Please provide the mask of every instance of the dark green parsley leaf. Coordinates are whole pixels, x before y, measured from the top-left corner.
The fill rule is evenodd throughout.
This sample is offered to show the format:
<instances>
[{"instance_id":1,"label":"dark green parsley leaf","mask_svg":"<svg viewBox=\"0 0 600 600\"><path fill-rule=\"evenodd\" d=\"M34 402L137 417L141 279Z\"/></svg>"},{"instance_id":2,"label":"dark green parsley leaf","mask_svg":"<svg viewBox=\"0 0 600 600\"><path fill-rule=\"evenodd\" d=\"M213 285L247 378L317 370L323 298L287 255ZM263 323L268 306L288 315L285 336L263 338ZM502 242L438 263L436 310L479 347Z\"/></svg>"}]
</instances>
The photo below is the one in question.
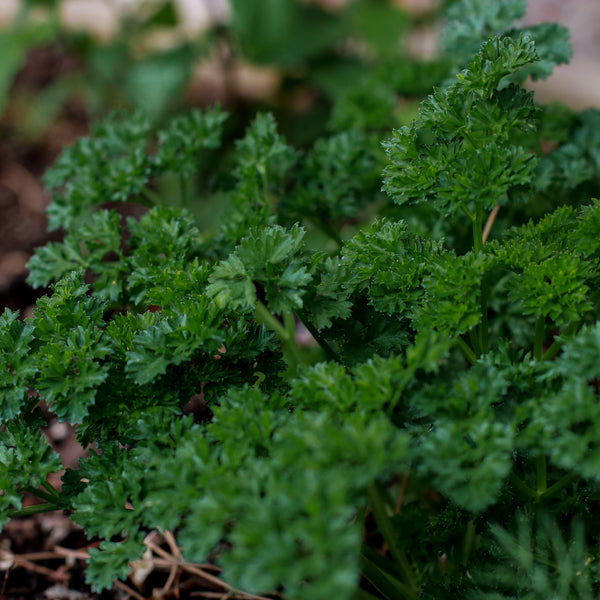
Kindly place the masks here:
<instances>
[{"instance_id":1,"label":"dark green parsley leaf","mask_svg":"<svg viewBox=\"0 0 600 600\"><path fill-rule=\"evenodd\" d=\"M144 298L147 292L164 280L165 273L177 271L185 272L196 257L201 254L201 235L192 217L187 211L171 207L156 207L151 210L138 221L134 219L128 219L128 227L131 234L129 245L132 254L128 261L129 275L127 279L128 292L135 304L152 304L149 298Z\"/></svg>"},{"instance_id":2,"label":"dark green parsley leaf","mask_svg":"<svg viewBox=\"0 0 600 600\"><path fill-rule=\"evenodd\" d=\"M329 138L322 138L316 141L311 151L302 163L302 170L298 177L296 187L280 210L291 220L311 218L317 226L323 221L330 221L335 228L340 220L356 217L358 208L371 201L379 186L374 176L376 141L357 131L351 131L338 134Z\"/></svg>"},{"instance_id":3,"label":"dark green parsley leaf","mask_svg":"<svg viewBox=\"0 0 600 600\"><path fill-rule=\"evenodd\" d=\"M39 392L60 420L80 424L86 415L90 404L95 402L97 388L108 378L108 367L101 362L112 349L101 330L97 329L86 329L79 326L74 328L65 336L45 345L38 351L37 360L41 374L38 378L37 387Z\"/></svg>"},{"instance_id":4,"label":"dark green parsley leaf","mask_svg":"<svg viewBox=\"0 0 600 600\"><path fill-rule=\"evenodd\" d=\"M302 307L302 297L312 277L307 268L303 250L304 230L295 225L289 232L280 226L251 230L247 237L243 238L232 254L216 266L210 278L207 293L221 308L249 310L254 307L257 299L255 284L261 284L270 310L275 314Z\"/></svg>"},{"instance_id":5,"label":"dark green parsley leaf","mask_svg":"<svg viewBox=\"0 0 600 600\"><path fill-rule=\"evenodd\" d=\"M509 37L490 39L465 70L457 76L459 81L442 91L438 91L422 103L419 118L410 125L394 132L394 137L384 144L391 164L385 169L384 189L398 204L407 203L433 202L439 212L445 215L454 215L461 211L471 215L479 204L489 209L521 196L531 181L535 166L535 156L511 142L511 132L532 130L535 109L530 94L502 89L500 84L505 77L537 59L533 43L520 37L516 41Z\"/></svg>"},{"instance_id":6,"label":"dark green parsley leaf","mask_svg":"<svg viewBox=\"0 0 600 600\"><path fill-rule=\"evenodd\" d=\"M48 475L58 472L62 467L61 458L51 447L41 432L41 428L46 426L46 422L40 410L33 408L36 402L30 400L28 412L4 422L2 434L0 438L0 480L3 492L0 496L0 526L6 523L8 519L6 511L10 508L20 509L22 505L22 488L31 488L35 489L47 481Z\"/></svg>"},{"instance_id":7,"label":"dark green parsley leaf","mask_svg":"<svg viewBox=\"0 0 600 600\"><path fill-rule=\"evenodd\" d=\"M419 472L434 479L436 488L449 496L452 501L470 511L479 512L494 502L511 468L514 439L513 424L496 418L494 404L500 402L507 387L507 383L500 369L479 364L474 369L461 375L449 390L442 385L435 384L416 393L412 400L417 411L426 411L434 421L415 438L414 454L417 461L415 465Z\"/></svg>"},{"instance_id":8,"label":"dark green parsley leaf","mask_svg":"<svg viewBox=\"0 0 600 600\"><path fill-rule=\"evenodd\" d=\"M36 371L36 367L32 359L31 351L34 338L33 327L29 324L24 323L18 319L19 313L6 309L0 318L0 363L2 367L0 371L0 395L2 399L0 405L0 422L11 419L18 415L27 399L27 393L30 388Z\"/></svg>"},{"instance_id":9,"label":"dark green parsley leaf","mask_svg":"<svg viewBox=\"0 0 600 600\"><path fill-rule=\"evenodd\" d=\"M140 197L152 180L169 171L184 175L196 172L199 154L205 149L215 147L218 143L225 117L219 109L203 112L196 111L189 116L173 121L168 129L158 134L158 149L152 153L151 124L142 111L126 116L113 113L92 128L91 136L79 140L62 154L58 161L45 175L46 186L55 191L52 202L48 208L49 226L52 230L62 228L69 229L86 218L94 206L113 201L122 202Z\"/></svg>"},{"instance_id":10,"label":"dark green parsley leaf","mask_svg":"<svg viewBox=\"0 0 600 600\"><path fill-rule=\"evenodd\" d=\"M416 329L421 332L431 329L446 333L451 336L464 333L476 326L481 320L480 299L480 290L483 279L494 263L493 257L487 255L470 253L458 257L449 251L438 256L433 264L430 272L423 280L423 301L412 310Z\"/></svg>"},{"instance_id":11,"label":"dark green parsley leaf","mask_svg":"<svg viewBox=\"0 0 600 600\"><path fill-rule=\"evenodd\" d=\"M272 206L284 194L284 184L288 173L297 160L297 152L289 146L278 132L274 117L270 114L259 114L247 129L245 137L236 143L236 165L233 173L238 183L232 197L235 210L228 214L221 227L221 237L232 248L252 229L274 223L276 219L272 213Z\"/></svg>"},{"instance_id":12,"label":"dark green parsley leaf","mask_svg":"<svg viewBox=\"0 0 600 600\"><path fill-rule=\"evenodd\" d=\"M93 278L94 292L100 297L115 301L121 298L123 292L121 283L126 269L122 247L122 235L119 215L113 211L102 210L92 215L90 221L66 236L63 242L51 242L37 249L28 265L29 271L28 282L35 287L46 286L75 270L89 270Z\"/></svg>"},{"instance_id":13,"label":"dark green parsley leaf","mask_svg":"<svg viewBox=\"0 0 600 600\"><path fill-rule=\"evenodd\" d=\"M169 365L178 365L189 360L195 355L201 353L211 357L216 354L224 341L224 332L221 326L223 314L205 295L196 299L193 305L188 305L188 309L185 313L173 316L155 312L151 326L136 333L132 340L131 348L126 353L127 361L126 372L139 384L145 384L164 374Z\"/></svg>"},{"instance_id":14,"label":"dark green parsley leaf","mask_svg":"<svg viewBox=\"0 0 600 600\"><path fill-rule=\"evenodd\" d=\"M67 420L73 423L81 422L87 413L88 408L95 400L97 388L107 377L108 369L103 360L113 349L103 331L103 314L106 304L97 298L87 296L88 286L83 283L82 273L72 272L53 286L53 296L39 299L37 309L31 322L35 328L35 337L38 341L35 356L39 368L35 386L61 420Z\"/></svg>"},{"instance_id":15,"label":"dark green parsley leaf","mask_svg":"<svg viewBox=\"0 0 600 600\"><path fill-rule=\"evenodd\" d=\"M441 244L423 238L409 232L407 224L403 221L395 222L384 220L378 220L370 227L360 232L345 244L341 253L341 265L347 274L342 282L343 288L360 291L366 289L372 305L379 311L387 313L402 313L422 296L421 280L430 271L432 262L442 250Z\"/></svg>"}]
</instances>

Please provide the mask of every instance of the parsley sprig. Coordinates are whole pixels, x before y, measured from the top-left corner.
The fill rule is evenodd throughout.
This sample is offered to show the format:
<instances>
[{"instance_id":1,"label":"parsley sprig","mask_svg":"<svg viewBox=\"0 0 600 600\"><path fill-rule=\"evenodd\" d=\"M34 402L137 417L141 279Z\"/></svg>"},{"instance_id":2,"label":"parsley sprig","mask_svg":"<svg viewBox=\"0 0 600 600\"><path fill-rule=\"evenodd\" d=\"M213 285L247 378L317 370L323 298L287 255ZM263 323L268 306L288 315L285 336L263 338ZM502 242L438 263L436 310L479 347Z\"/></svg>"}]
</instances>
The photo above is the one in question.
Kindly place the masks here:
<instances>
[{"instance_id":1,"label":"parsley sprig","mask_svg":"<svg viewBox=\"0 0 600 600\"><path fill-rule=\"evenodd\" d=\"M543 75L566 55L563 30L551 26L519 33L511 28L524 2L454 2L446 42L471 40L479 49L474 57L448 51L460 72L452 82L444 81L421 103L415 120L384 136L384 154L378 146L382 131L362 125L316 141L311 150L292 148L271 115L258 115L229 153L220 153L227 175L215 178L214 202L228 202L219 227L211 231L189 210L154 203L164 172L184 178L190 209L195 169L220 142L223 112L196 112L155 133L140 115L113 116L63 155L46 180L55 193L50 226L66 228L65 238L38 249L29 264L31 284L51 287L28 320L7 309L0 319L0 423L0 520L43 510L64 510L101 544L91 555L86 576L96 591L127 575L129 562L143 554L145 533L154 529L174 531L188 561L216 560L235 589L294 598L545 598L559 589L562 598L595 597L598 513L598 403L600 202L590 199L598 186L596 112L580 115L540 106L519 86L525 74ZM41 434L46 421L38 406L41 401L58 419L75 425L79 441L96 449L75 468L66 469L60 490L47 482L63 465ZM195 419L188 409L190 398L203 399L206 410ZM43 504L23 509L23 493L36 494ZM376 170L383 170L384 199L372 182ZM139 210L128 217L116 208L135 202ZM303 326L312 335L309 347L299 342ZM555 52L547 36L557 33Z\"/></svg>"}]
</instances>

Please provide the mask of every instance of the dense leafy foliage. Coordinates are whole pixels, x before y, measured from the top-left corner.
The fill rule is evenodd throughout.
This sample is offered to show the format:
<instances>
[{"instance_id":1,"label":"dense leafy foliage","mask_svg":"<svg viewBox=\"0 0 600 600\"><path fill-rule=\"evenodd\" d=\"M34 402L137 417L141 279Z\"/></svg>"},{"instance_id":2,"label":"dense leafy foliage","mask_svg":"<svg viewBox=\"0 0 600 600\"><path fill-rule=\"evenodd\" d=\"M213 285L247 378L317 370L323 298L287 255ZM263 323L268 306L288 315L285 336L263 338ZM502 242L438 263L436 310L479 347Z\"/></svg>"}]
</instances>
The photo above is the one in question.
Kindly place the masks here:
<instances>
[{"instance_id":1,"label":"dense leafy foliage","mask_svg":"<svg viewBox=\"0 0 600 600\"><path fill-rule=\"evenodd\" d=\"M88 579L98 590L127 575L129 562L142 554L145 533L155 529L174 531L188 561L216 560L236 588L291 598L598 598L599 428L600 276L600 201L590 199L598 189L598 113L575 115L554 107L542 107L520 86L524 73L542 76L568 56L564 31L552 25L517 33L510 24L525 10L523 1L478 2L453 1L446 40L449 60L461 70L453 82L444 81L422 102L415 120L381 139L381 88L373 85L373 112L345 131L336 128L306 151L289 146L271 115L259 114L225 160L231 175L213 197L227 205L219 228L208 229L185 208L151 204L166 172L186 182L220 142L225 115L219 110L192 113L156 133L140 115L114 116L65 153L46 177L55 194L49 222L67 231L63 240L38 249L29 266L31 284L51 287L28 320L7 309L0 321L1 388L0 521L23 514L22 493L31 491L47 503L39 510L63 509L100 543L89 560ZM62 465L40 433L45 421L37 403L74 426L81 444L96 448L76 469L66 469L60 491L46 481ZM197 418L186 408L191 398L201 397L207 409ZM309 347L298 344L302 327L312 335ZM383 197L374 174L383 167ZM465 46L477 53L465 61Z\"/></svg>"}]
</instances>

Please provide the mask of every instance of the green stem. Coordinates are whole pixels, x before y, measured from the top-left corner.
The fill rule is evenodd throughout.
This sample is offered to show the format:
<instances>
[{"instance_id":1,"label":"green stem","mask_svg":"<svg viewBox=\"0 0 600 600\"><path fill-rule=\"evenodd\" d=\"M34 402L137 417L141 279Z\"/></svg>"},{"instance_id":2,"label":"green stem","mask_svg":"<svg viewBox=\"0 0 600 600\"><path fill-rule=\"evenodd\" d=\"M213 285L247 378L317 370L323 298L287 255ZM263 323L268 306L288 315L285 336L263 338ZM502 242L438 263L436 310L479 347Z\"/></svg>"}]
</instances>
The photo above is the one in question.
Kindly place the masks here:
<instances>
[{"instance_id":1,"label":"green stem","mask_svg":"<svg viewBox=\"0 0 600 600\"><path fill-rule=\"evenodd\" d=\"M463 542L462 551L462 557L461 561L463 566L467 566L469 558L473 550L475 543L476 537L476 530L473 521L468 521L467 528Z\"/></svg>"},{"instance_id":2,"label":"green stem","mask_svg":"<svg viewBox=\"0 0 600 600\"><path fill-rule=\"evenodd\" d=\"M255 315L258 321L264 324L276 333L280 339L287 339L288 336L287 331L277 318L272 315L267 308L261 301L257 301L255 311Z\"/></svg>"},{"instance_id":3,"label":"green stem","mask_svg":"<svg viewBox=\"0 0 600 600\"><path fill-rule=\"evenodd\" d=\"M402 582L396 577L396 573L391 573L389 567L394 567L394 564L385 559L374 550L367 546L362 546L360 558L360 565L361 575L373 585L385 598L403 600L417 600L418 596L416 592L409 586Z\"/></svg>"},{"instance_id":4,"label":"green stem","mask_svg":"<svg viewBox=\"0 0 600 600\"><path fill-rule=\"evenodd\" d=\"M562 347L562 341L555 340L551 346L543 353L541 361L548 361L554 358L558 353Z\"/></svg>"},{"instance_id":5,"label":"green stem","mask_svg":"<svg viewBox=\"0 0 600 600\"><path fill-rule=\"evenodd\" d=\"M456 339L459 346L465 355L467 359L473 366L477 361L477 356L464 340L459 335Z\"/></svg>"},{"instance_id":6,"label":"green stem","mask_svg":"<svg viewBox=\"0 0 600 600\"><path fill-rule=\"evenodd\" d=\"M509 476L510 481L517 490L524 496L529 499L537 500L538 496L537 492L526 484L521 478L512 471Z\"/></svg>"},{"instance_id":7,"label":"green stem","mask_svg":"<svg viewBox=\"0 0 600 600\"><path fill-rule=\"evenodd\" d=\"M569 473L561 478L561 479L545 490L543 494L540 499L545 501L553 497L565 487L575 480L577 476L575 473Z\"/></svg>"},{"instance_id":8,"label":"green stem","mask_svg":"<svg viewBox=\"0 0 600 600\"><path fill-rule=\"evenodd\" d=\"M476 206L474 217L472 221L473 237L473 245L474 251L478 254L483 251L483 206L479 201Z\"/></svg>"},{"instance_id":9,"label":"green stem","mask_svg":"<svg viewBox=\"0 0 600 600\"><path fill-rule=\"evenodd\" d=\"M288 310L288 312L283 313L284 326L287 334L288 339L295 339L295 321L292 312Z\"/></svg>"},{"instance_id":10,"label":"green stem","mask_svg":"<svg viewBox=\"0 0 600 600\"><path fill-rule=\"evenodd\" d=\"M475 216L473 212L463 203L460 206L461 209L465 214L469 220L473 222L475 218Z\"/></svg>"},{"instance_id":11,"label":"green stem","mask_svg":"<svg viewBox=\"0 0 600 600\"><path fill-rule=\"evenodd\" d=\"M368 495L369 503L379 530L381 533L388 547L391 556L394 560L404 582L412 592L415 599L418 597L418 588L409 562L404 551L397 545L397 536L391 519L388 514L388 510L382 491L377 483L372 483L368 488Z\"/></svg>"},{"instance_id":12,"label":"green stem","mask_svg":"<svg viewBox=\"0 0 600 600\"><path fill-rule=\"evenodd\" d=\"M485 274L482 278L480 289L480 302L481 322L478 327L479 337L479 344L481 353L486 354L489 348L488 329L488 318L487 314L488 306L488 288ZM472 221L473 233L473 245L475 253L479 254L483 253L483 231L484 211L482 202L477 202L474 217Z\"/></svg>"},{"instance_id":13,"label":"green stem","mask_svg":"<svg viewBox=\"0 0 600 600\"><path fill-rule=\"evenodd\" d=\"M482 278L480 295L481 315L481 322L479 326L479 333L480 345L482 354L486 354L489 348L488 325L488 288L486 275L484 274Z\"/></svg>"},{"instance_id":14,"label":"green stem","mask_svg":"<svg viewBox=\"0 0 600 600\"><path fill-rule=\"evenodd\" d=\"M159 194L158 194L149 188L147 187L143 190L142 194L145 199L148 200L151 206L160 206L163 202Z\"/></svg>"},{"instance_id":15,"label":"green stem","mask_svg":"<svg viewBox=\"0 0 600 600\"><path fill-rule=\"evenodd\" d=\"M538 497L542 497L542 496L547 490L547 466L546 457L543 455L537 457L536 462L537 488Z\"/></svg>"},{"instance_id":16,"label":"green stem","mask_svg":"<svg viewBox=\"0 0 600 600\"><path fill-rule=\"evenodd\" d=\"M556 356L562 347L564 341L556 339L551 346L544 352L542 356L542 360L550 360ZM562 335L567 336L571 335L575 329L576 325L575 323L570 323L565 329Z\"/></svg>"},{"instance_id":17,"label":"green stem","mask_svg":"<svg viewBox=\"0 0 600 600\"><path fill-rule=\"evenodd\" d=\"M474 352L476 357L482 356L481 355L480 340L476 329L472 328L468 331L469 338Z\"/></svg>"},{"instance_id":18,"label":"green stem","mask_svg":"<svg viewBox=\"0 0 600 600\"><path fill-rule=\"evenodd\" d=\"M545 316L540 316L536 319L535 328L535 332L534 349L533 353L535 361L540 361L544 359L543 345L545 332Z\"/></svg>"},{"instance_id":19,"label":"green stem","mask_svg":"<svg viewBox=\"0 0 600 600\"><path fill-rule=\"evenodd\" d=\"M58 500L59 496L59 491L51 484L47 481L42 481L42 485L50 494L55 500Z\"/></svg>"},{"instance_id":20,"label":"green stem","mask_svg":"<svg viewBox=\"0 0 600 600\"><path fill-rule=\"evenodd\" d=\"M58 497L58 493L54 490L55 493L48 493L38 488L31 486L22 486L21 491L29 493L41 499L53 504L57 501Z\"/></svg>"},{"instance_id":21,"label":"green stem","mask_svg":"<svg viewBox=\"0 0 600 600\"><path fill-rule=\"evenodd\" d=\"M51 502L47 503L29 506L25 507L25 508L6 511L9 518L24 517L45 512L49 512L58 510L62 509L57 505Z\"/></svg>"},{"instance_id":22,"label":"green stem","mask_svg":"<svg viewBox=\"0 0 600 600\"><path fill-rule=\"evenodd\" d=\"M262 190L265 204L269 206L269 184L266 165L262 161L258 166L258 171L261 177L262 186Z\"/></svg>"},{"instance_id":23,"label":"green stem","mask_svg":"<svg viewBox=\"0 0 600 600\"><path fill-rule=\"evenodd\" d=\"M473 149L476 149L477 147L475 140L470 133L464 129L463 129L462 133L464 137L470 144Z\"/></svg>"},{"instance_id":24,"label":"green stem","mask_svg":"<svg viewBox=\"0 0 600 600\"><path fill-rule=\"evenodd\" d=\"M329 344L320 334L316 328L310 322L303 311L296 311L296 313L302 322L310 333L327 355L328 357L336 362L341 363L341 358L333 348Z\"/></svg>"},{"instance_id":25,"label":"green stem","mask_svg":"<svg viewBox=\"0 0 600 600\"><path fill-rule=\"evenodd\" d=\"M258 322L264 324L276 333L281 343L290 367L294 368L303 363L304 359L301 350L298 346L295 339L293 324L293 315L289 312L284 314L285 326L275 317L261 301L257 301L255 309L255 317Z\"/></svg>"}]
</instances>

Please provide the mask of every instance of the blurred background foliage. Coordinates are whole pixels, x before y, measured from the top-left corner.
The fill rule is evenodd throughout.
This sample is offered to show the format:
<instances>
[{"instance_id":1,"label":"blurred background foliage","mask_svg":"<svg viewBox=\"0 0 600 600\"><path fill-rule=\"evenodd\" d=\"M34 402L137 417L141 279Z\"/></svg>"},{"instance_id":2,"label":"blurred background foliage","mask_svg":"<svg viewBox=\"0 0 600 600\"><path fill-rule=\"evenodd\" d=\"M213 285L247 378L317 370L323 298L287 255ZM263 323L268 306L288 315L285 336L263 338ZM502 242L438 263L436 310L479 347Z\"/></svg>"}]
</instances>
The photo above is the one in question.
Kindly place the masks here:
<instances>
[{"instance_id":1,"label":"blurred background foliage","mask_svg":"<svg viewBox=\"0 0 600 600\"><path fill-rule=\"evenodd\" d=\"M259 109L274 112L284 134L295 144L305 145L332 128L389 127L390 109L398 104L399 120L413 108L408 100L399 104L398 97L419 97L450 68L437 58L435 37L439 18L438 3L403 0L306 1L294 0L210 0L174 1L120 0L7 0L1 15L0 43L4 51L0 66L0 104L3 139L30 143L41 139L56 122L68 120L84 123L104 116L109 110L142 108L157 126L184 108L220 103L233 114L229 127L239 131Z\"/></svg>"},{"instance_id":2,"label":"blurred background foliage","mask_svg":"<svg viewBox=\"0 0 600 600\"><path fill-rule=\"evenodd\" d=\"M328 193L335 205L343 200L345 208L333 210L334 228L349 235L360 219L354 218L367 199L375 207L381 204L380 175L386 158L380 144L393 128L406 124L416 115L419 99L451 74L459 59L437 50L448 0L1 0L0 5L0 205L0 304L19 310L32 305L39 294L26 285L27 262L34 247L61 236L61 231L48 234L46 210L51 198L41 179L63 150L90 133L92 125L114 112L143 114L150 124L150 134L191 109L220 105L228 115L221 145L186 183L189 208L205 231L215 231L232 198L222 191L235 187L235 140L241 139L258 112L273 114L281 139L308 157L303 173L290 173L293 179L306 182L313 176L330 183L324 187L308 187L303 194L288 197L289 180L282 180L282 219L311 225L303 218L316 199ZM181 204L180 181L164 174L151 185L163 204ZM340 182L347 169L356 170L349 181Z\"/></svg>"}]
</instances>

